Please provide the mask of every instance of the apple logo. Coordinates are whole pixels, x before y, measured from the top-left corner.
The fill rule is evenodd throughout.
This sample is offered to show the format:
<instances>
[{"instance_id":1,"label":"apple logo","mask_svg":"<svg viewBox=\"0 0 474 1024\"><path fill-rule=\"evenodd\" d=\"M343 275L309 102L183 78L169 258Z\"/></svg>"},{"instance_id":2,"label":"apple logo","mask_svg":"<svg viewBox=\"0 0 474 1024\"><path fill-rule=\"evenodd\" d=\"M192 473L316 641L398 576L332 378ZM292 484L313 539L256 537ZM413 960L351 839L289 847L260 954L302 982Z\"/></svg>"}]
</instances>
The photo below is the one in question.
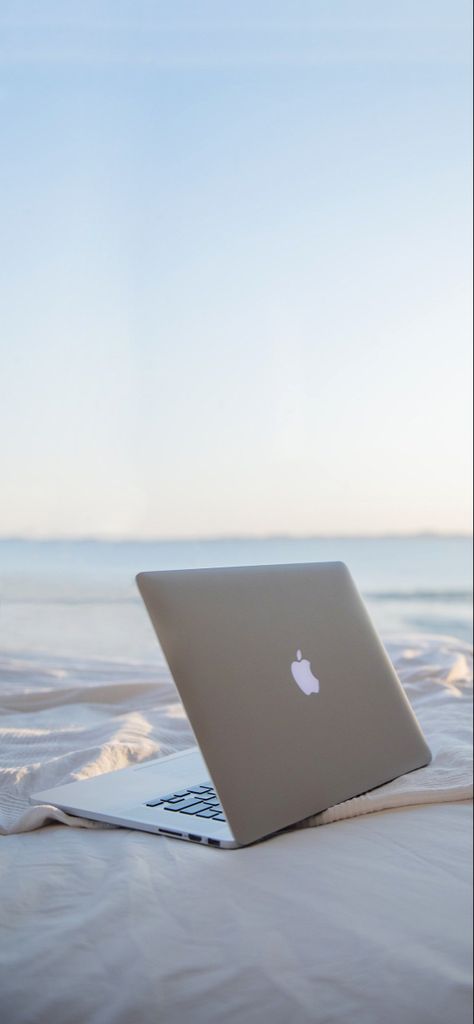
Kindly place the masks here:
<instances>
[{"instance_id":1,"label":"apple logo","mask_svg":"<svg viewBox=\"0 0 474 1024\"><path fill-rule=\"evenodd\" d=\"M297 660L292 662L291 666L291 670L294 680L305 695L309 695L312 693L318 693L320 688L319 680L312 674L310 661L306 659L302 659L302 655L301 650L297 650L296 655Z\"/></svg>"}]
</instances>

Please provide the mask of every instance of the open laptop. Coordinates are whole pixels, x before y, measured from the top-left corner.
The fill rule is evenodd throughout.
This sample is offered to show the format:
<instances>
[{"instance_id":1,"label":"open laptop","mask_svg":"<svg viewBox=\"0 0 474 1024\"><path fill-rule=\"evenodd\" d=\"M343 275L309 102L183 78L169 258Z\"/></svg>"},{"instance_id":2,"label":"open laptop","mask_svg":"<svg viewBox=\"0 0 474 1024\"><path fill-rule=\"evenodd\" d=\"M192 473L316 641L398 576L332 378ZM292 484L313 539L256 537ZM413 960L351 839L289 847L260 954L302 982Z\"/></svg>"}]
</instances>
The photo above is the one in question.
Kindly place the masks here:
<instances>
[{"instance_id":1,"label":"open laptop","mask_svg":"<svg viewBox=\"0 0 474 1024\"><path fill-rule=\"evenodd\" d=\"M429 763L431 754L399 681L346 566L340 562L218 569L144 572L137 575L137 583L166 658L199 746L173 755L35 794L31 802L57 806L75 815L219 847L234 847L253 843L325 809Z\"/></svg>"}]
</instances>

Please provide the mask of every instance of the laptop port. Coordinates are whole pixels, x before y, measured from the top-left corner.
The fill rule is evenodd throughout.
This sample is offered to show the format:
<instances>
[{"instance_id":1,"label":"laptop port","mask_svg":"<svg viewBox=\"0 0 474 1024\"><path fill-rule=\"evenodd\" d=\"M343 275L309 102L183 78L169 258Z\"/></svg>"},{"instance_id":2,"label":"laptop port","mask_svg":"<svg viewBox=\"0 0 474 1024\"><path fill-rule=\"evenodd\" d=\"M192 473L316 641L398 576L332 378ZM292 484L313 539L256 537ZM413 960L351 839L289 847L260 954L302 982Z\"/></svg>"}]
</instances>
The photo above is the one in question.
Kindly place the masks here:
<instances>
[{"instance_id":1,"label":"laptop port","mask_svg":"<svg viewBox=\"0 0 474 1024\"><path fill-rule=\"evenodd\" d=\"M214 846L216 847L220 847L220 841L213 839L209 838L207 841L208 845Z\"/></svg>"},{"instance_id":2,"label":"laptop port","mask_svg":"<svg viewBox=\"0 0 474 1024\"><path fill-rule=\"evenodd\" d=\"M200 842L202 841L202 837L197 835L192 834L188 834L189 841L190 840L196 842Z\"/></svg>"}]
</instances>

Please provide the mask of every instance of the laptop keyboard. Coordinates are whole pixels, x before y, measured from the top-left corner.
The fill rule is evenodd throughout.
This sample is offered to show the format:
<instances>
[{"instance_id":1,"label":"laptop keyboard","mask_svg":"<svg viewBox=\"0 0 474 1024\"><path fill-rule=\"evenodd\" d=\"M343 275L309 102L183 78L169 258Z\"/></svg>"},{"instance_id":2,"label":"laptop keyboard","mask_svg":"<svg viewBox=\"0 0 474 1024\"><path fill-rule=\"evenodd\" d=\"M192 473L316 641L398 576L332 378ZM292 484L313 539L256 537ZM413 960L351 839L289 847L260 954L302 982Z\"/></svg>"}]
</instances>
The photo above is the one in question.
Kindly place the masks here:
<instances>
[{"instance_id":1,"label":"laptop keyboard","mask_svg":"<svg viewBox=\"0 0 474 1024\"><path fill-rule=\"evenodd\" d=\"M145 806L152 807L158 807L171 813L179 812L199 818L213 819L222 822L226 821L221 805L214 789L209 782L198 785L147 801Z\"/></svg>"}]
</instances>

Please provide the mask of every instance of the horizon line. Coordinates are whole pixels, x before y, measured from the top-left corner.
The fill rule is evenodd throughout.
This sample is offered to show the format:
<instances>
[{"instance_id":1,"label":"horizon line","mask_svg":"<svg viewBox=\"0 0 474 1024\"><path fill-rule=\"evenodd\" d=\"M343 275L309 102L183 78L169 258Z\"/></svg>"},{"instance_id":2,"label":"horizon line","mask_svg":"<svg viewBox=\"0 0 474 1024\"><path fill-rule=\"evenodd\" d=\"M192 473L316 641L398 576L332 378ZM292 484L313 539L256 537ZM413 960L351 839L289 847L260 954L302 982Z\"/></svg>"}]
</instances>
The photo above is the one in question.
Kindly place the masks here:
<instances>
[{"instance_id":1,"label":"horizon line","mask_svg":"<svg viewBox=\"0 0 474 1024\"><path fill-rule=\"evenodd\" d=\"M223 534L160 536L116 536L86 535L52 535L36 536L28 534L16 535L0 535L0 543L93 543L116 544L139 543L147 544L158 543L214 543L237 542L303 541L336 540L377 540L398 539L402 540L417 539L473 539L473 533L468 531L439 531L426 529L426 530L400 532L396 531L386 531L378 533L363 532L359 533L335 533L295 534L290 533L242 534Z\"/></svg>"}]
</instances>

